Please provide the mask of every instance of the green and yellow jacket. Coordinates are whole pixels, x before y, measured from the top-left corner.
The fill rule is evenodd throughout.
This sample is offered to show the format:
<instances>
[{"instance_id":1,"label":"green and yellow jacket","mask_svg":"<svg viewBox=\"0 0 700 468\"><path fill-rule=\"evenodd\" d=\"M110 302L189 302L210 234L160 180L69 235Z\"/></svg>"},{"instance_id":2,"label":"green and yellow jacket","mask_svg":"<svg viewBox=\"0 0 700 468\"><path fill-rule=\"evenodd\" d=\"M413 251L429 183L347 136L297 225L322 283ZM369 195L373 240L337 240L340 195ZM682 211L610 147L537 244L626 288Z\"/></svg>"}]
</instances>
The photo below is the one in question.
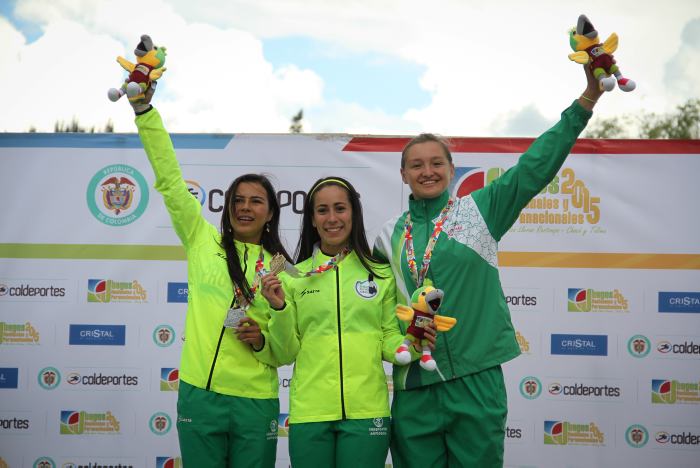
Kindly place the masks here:
<instances>
[{"instance_id":1,"label":"green and yellow jacket","mask_svg":"<svg viewBox=\"0 0 700 468\"><path fill-rule=\"evenodd\" d=\"M266 300L259 293L246 314L258 322L265 337L265 346L258 352L254 352L249 345L238 340L231 329L224 329L223 324L234 297L234 289L228 271L225 252L220 245L221 236L217 228L205 220L201 212L201 204L189 193L176 158L173 145L156 109L135 117L140 137L156 177L154 188L162 194L174 228L185 249L188 265L188 304L185 328L186 339L183 348L179 372L180 379L194 386L221 394L260 399L278 398L277 361L271 353L267 328L270 308ZM262 249L260 245L234 242L249 284L253 282L256 262ZM269 270L270 252L264 251L264 267Z\"/></svg>"},{"instance_id":2,"label":"green and yellow jacket","mask_svg":"<svg viewBox=\"0 0 700 468\"><path fill-rule=\"evenodd\" d=\"M395 283L388 265L372 266L381 278L371 275L364 267L355 253L351 252L332 269L309 277L292 278L283 273L281 277L286 297L286 306L280 311L273 311L269 327L273 350L283 363L295 362L290 391L290 423L332 421L344 419L363 419L389 416L388 387L382 360L394 362L394 353L403 340L395 314L396 298ZM313 256L296 266L302 272L307 272L330 259L317 248Z\"/></svg>"},{"instance_id":3,"label":"green and yellow jacket","mask_svg":"<svg viewBox=\"0 0 700 468\"><path fill-rule=\"evenodd\" d=\"M592 114L575 102L562 113L560 121L536 140L519 159L518 163L485 187L457 200L446 219L434 249L426 280L445 292L438 314L458 318L457 324L450 331L439 334L433 356L439 368L435 371L424 371L416 361L407 366L394 366L394 385L397 390L411 389L461 377L501 364L519 355L520 351L498 274L498 242L514 223L522 209L554 178ZM404 234L407 211L385 223L375 242L375 255L390 261L397 283L398 299L408 305L416 286L410 274L406 257ZM438 217L448 201L450 195L446 192L434 199L408 199L413 227L412 232L417 265L421 266L424 252Z\"/></svg>"}]
</instances>

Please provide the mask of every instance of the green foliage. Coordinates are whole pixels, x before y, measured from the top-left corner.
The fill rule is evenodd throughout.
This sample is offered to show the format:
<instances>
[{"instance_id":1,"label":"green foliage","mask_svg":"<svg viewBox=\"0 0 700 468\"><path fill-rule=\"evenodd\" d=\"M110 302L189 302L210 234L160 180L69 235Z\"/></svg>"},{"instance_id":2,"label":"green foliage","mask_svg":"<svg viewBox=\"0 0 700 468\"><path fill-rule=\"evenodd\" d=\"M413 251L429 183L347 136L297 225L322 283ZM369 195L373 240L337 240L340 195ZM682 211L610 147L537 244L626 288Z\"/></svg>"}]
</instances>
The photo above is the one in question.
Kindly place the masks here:
<instances>
[{"instance_id":1,"label":"green foliage","mask_svg":"<svg viewBox=\"0 0 700 468\"><path fill-rule=\"evenodd\" d=\"M111 119L108 120L103 130L95 127L95 126L90 127L89 129L80 125L77 117L73 117L70 123L65 123L62 121L56 121L54 125L54 132L57 133L102 133L100 132L109 133L113 133L114 129L113 123Z\"/></svg>"},{"instance_id":2,"label":"green foliage","mask_svg":"<svg viewBox=\"0 0 700 468\"><path fill-rule=\"evenodd\" d=\"M627 131L634 126L634 120L637 124L639 134L634 137L644 139L700 139L700 99L690 99L685 103L678 106L676 111L672 113L661 115L654 113L643 113L634 117L626 115L593 121L584 135L587 138L629 138Z\"/></svg>"},{"instance_id":3,"label":"green foliage","mask_svg":"<svg viewBox=\"0 0 700 468\"><path fill-rule=\"evenodd\" d=\"M292 122L289 128L289 132L292 133L298 134L303 132L303 122L302 124L303 116L303 109L300 109L298 113L292 117Z\"/></svg>"}]
</instances>

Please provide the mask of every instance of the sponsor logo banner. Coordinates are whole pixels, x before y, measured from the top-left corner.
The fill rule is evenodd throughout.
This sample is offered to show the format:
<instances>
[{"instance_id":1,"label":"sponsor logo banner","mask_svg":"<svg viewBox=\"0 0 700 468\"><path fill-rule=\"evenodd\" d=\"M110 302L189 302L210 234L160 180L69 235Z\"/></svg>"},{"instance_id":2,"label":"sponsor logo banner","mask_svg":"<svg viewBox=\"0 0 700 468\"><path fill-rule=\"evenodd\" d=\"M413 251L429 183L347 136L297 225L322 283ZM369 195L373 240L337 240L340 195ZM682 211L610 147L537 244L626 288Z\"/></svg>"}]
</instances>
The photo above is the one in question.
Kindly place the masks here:
<instances>
[{"instance_id":1,"label":"sponsor logo banner","mask_svg":"<svg viewBox=\"0 0 700 468\"><path fill-rule=\"evenodd\" d=\"M167 287L167 303L187 303L188 299L188 282L168 282Z\"/></svg>"},{"instance_id":2,"label":"sponsor logo banner","mask_svg":"<svg viewBox=\"0 0 700 468\"><path fill-rule=\"evenodd\" d=\"M18 279L0 278L0 301L17 302L66 302L70 300L67 280L57 279Z\"/></svg>"},{"instance_id":3,"label":"sponsor logo banner","mask_svg":"<svg viewBox=\"0 0 700 468\"><path fill-rule=\"evenodd\" d=\"M182 468L182 461L180 457L162 456L156 456L156 468Z\"/></svg>"},{"instance_id":4,"label":"sponsor logo banner","mask_svg":"<svg viewBox=\"0 0 700 468\"><path fill-rule=\"evenodd\" d=\"M69 330L69 345L95 345L118 346L124 346L126 339L126 325L71 324Z\"/></svg>"},{"instance_id":5,"label":"sponsor logo banner","mask_svg":"<svg viewBox=\"0 0 700 468\"><path fill-rule=\"evenodd\" d=\"M656 443L656 447L670 449L676 449L687 450L692 449L697 450L698 446L700 446L700 427L684 427L682 428L663 428L659 429L654 432L654 439Z\"/></svg>"},{"instance_id":6,"label":"sponsor logo banner","mask_svg":"<svg viewBox=\"0 0 700 468\"><path fill-rule=\"evenodd\" d=\"M653 404L700 404L700 381L684 382L680 382L676 380L660 379L652 379L651 386L651 400Z\"/></svg>"},{"instance_id":7,"label":"sponsor logo banner","mask_svg":"<svg viewBox=\"0 0 700 468\"><path fill-rule=\"evenodd\" d=\"M608 352L608 335L588 335L566 334L551 334L551 355L571 355L594 356L607 356Z\"/></svg>"},{"instance_id":8,"label":"sponsor logo banner","mask_svg":"<svg viewBox=\"0 0 700 468\"><path fill-rule=\"evenodd\" d=\"M169 347L174 343L175 339L175 332L173 327L169 325L165 324L161 324L156 327L153 332L152 337L154 343L159 347Z\"/></svg>"},{"instance_id":9,"label":"sponsor logo banner","mask_svg":"<svg viewBox=\"0 0 700 468\"><path fill-rule=\"evenodd\" d=\"M0 368L0 389L17 389L19 380L19 368Z\"/></svg>"},{"instance_id":10,"label":"sponsor logo banner","mask_svg":"<svg viewBox=\"0 0 700 468\"><path fill-rule=\"evenodd\" d=\"M605 436L594 422L580 424L566 421L562 421L544 420L544 445L574 445L601 446L605 446Z\"/></svg>"},{"instance_id":11,"label":"sponsor logo banner","mask_svg":"<svg viewBox=\"0 0 700 468\"><path fill-rule=\"evenodd\" d=\"M60 415L60 435L81 435L104 434L116 434L120 433L120 423L110 410L103 413L89 413L85 411L67 410L61 410Z\"/></svg>"},{"instance_id":12,"label":"sponsor logo banner","mask_svg":"<svg viewBox=\"0 0 700 468\"><path fill-rule=\"evenodd\" d=\"M149 196L148 184L138 170L125 164L115 164L103 168L94 175L87 187L86 197L89 210L96 219L109 226L124 226L136 221L144 212L148 204Z\"/></svg>"},{"instance_id":13,"label":"sponsor logo banner","mask_svg":"<svg viewBox=\"0 0 700 468\"><path fill-rule=\"evenodd\" d=\"M700 292L659 292L658 301L658 309L660 313L700 313Z\"/></svg>"},{"instance_id":14,"label":"sponsor logo banner","mask_svg":"<svg viewBox=\"0 0 700 468\"><path fill-rule=\"evenodd\" d=\"M38 331L34 328L30 322L23 323L14 323L0 322L0 345L36 345L40 344L40 336Z\"/></svg>"},{"instance_id":15,"label":"sponsor logo banner","mask_svg":"<svg viewBox=\"0 0 700 468\"><path fill-rule=\"evenodd\" d=\"M179 387L179 370L176 368L161 368L160 375L160 391L178 391Z\"/></svg>"},{"instance_id":16,"label":"sponsor logo banner","mask_svg":"<svg viewBox=\"0 0 700 468\"><path fill-rule=\"evenodd\" d=\"M0 415L0 435L15 434L26 434L31 433L31 430L35 425L33 414L28 412L2 412Z\"/></svg>"},{"instance_id":17,"label":"sponsor logo banner","mask_svg":"<svg viewBox=\"0 0 700 468\"><path fill-rule=\"evenodd\" d=\"M553 378L546 384L547 394L550 399L565 400L575 400L605 402L623 402L623 385L610 382L601 382L593 380L565 378Z\"/></svg>"},{"instance_id":18,"label":"sponsor logo banner","mask_svg":"<svg viewBox=\"0 0 700 468\"><path fill-rule=\"evenodd\" d=\"M93 368L64 368L63 373L65 381L64 389L97 391L104 390L139 390L139 383L144 381L143 370L139 369L115 369Z\"/></svg>"},{"instance_id":19,"label":"sponsor logo banner","mask_svg":"<svg viewBox=\"0 0 700 468\"><path fill-rule=\"evenodd\" d=\"M649 433L647 429L643 426L639 424L635 424L630 426L626 429L625 436L625 440L630 447L636 448L640 448L647 444L649 440Z\"/></svg>"},{"instance_id":20,"label":"sponsor logo banner","mask_svg":"<svg viewBox=\"0 0 700 468\"><path fill-rule=\"evenodd\" d=\"M59 370L54 367L45 367L39 371L37 378L38 383L41 388L48 390L52 390L56 388L60 385L61 379L61 374Z\"/></svg>"},{"instance_id":21,"label":"sponsor logo banner","mask_svg":"<svg viewBox=\"0 0 700 468\"><path fill-rule=\"evenodd\" d=\"M618 289L610 290L599 290L575 288L568 288L568 306L567 310L570 312L620 312L625 313L629 312L629 305L628 300Z\"/></svg>"},{"instance_id":22,"label":"sponsor logo banner","mask_svg":"<svg viewBox=\"0 0 700 468\"><path fill-rule=\"evenodd\" d=\"M106 279L89 279L87 290L87 302L108 303L114 302L117 303L142 303L147 302L148 293L137 280L127 281L123 282Z\"/></svg>"}]
</instances>

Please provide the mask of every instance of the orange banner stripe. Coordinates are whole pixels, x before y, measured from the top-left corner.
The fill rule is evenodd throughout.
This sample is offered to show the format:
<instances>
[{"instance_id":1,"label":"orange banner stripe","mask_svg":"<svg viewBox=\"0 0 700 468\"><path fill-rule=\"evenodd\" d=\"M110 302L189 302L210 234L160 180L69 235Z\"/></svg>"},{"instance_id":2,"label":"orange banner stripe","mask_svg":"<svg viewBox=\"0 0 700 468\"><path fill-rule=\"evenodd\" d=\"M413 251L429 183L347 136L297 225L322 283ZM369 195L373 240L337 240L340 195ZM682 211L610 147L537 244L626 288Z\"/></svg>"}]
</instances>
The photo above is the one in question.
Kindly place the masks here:
<instances>
[{"instance_id":1,"label":"orange banner stripe","mask_svg":"<svg viewBox=\"0 0 700 468\"><path fill-rule=\"evenodd\" d=\"M499 266L506 267L535 267L558 268L593 268L601 269L605 268L622 269L671 269L700 270L700 254L655 254L633 253L571 253L549 252L498 252Z\"/></svg>"}]
</instances>

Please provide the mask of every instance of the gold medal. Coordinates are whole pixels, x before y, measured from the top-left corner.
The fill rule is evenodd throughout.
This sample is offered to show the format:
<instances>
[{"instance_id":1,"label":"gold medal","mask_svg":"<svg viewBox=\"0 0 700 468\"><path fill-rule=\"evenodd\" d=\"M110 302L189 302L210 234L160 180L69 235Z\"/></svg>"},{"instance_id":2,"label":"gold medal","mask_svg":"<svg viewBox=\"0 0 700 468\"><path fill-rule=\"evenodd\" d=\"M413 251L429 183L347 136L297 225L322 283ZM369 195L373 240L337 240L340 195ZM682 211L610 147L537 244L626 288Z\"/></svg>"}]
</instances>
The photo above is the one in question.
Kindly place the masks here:
<instances>
[{"instance_id":1,"label":"gold medal","mask_svg":"<svg viewBox=\"0 0 700 468\"><path fill-rule=\"evenodd\" d=\"M287 262L284 256L278 253L271 258L270 263L270 269L269 274L273 274L276 275L285 270Z\"/></svg>"}]
</instances>

